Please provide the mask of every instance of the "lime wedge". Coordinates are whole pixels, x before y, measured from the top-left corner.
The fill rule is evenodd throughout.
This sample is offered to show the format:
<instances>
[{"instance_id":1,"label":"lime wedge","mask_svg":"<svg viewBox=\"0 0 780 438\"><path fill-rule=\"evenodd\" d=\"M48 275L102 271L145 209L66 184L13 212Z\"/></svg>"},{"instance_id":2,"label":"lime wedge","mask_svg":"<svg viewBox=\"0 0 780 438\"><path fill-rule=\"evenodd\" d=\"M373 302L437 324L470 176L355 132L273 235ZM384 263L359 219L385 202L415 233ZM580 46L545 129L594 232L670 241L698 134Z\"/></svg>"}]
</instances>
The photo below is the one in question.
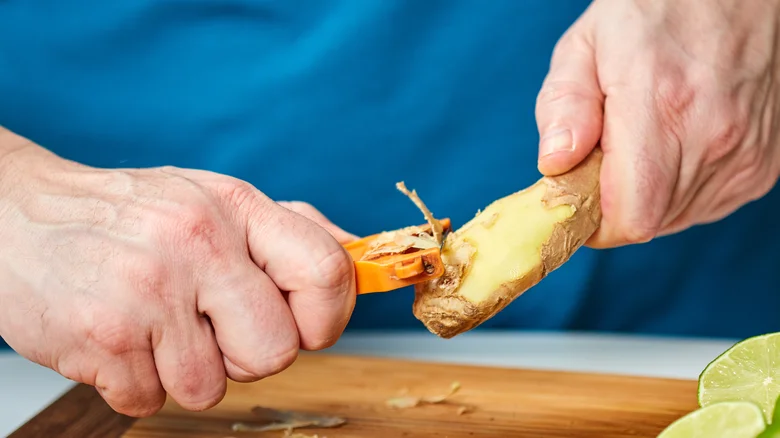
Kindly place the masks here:
<instances>
[{"instance_id":1,"label":"lime wedge","mask_svg":"<svg viewBox=\"0 0 780 438\"><path fill-rule=\"evenodd\" d=\"M773 417L771 424L765 431L755 438L780 438L780 397L776 400Z\"/></svg>"},{"instance_id":2,"label":"lime wedge","mask_svg":"<svg viewBox=\"0 0 780 438\"><path fill-rule=\"evenodd\" d=\"M774 425L770 426L763 432L756 437L757 438L780 438L780 424L778 425Z\"/></svg>"},{"instance_id":3,"label":"lime wedge","mask_svg":"<svg viewBox=\"0 0 780 438\"><path fill-rule=\"evenodd\" d=\"M779 427L780 427L780 396L777 397L775 404L774 411L772 421L771 419L770 424L773 424Z\"/></svg>"},{"instance_id":4,"label":"lime wedge","mask_svg":"<svg viewBox=\"0 0 780 438\"><path fill-rule=\"evenodd\" d=\"M747 401L755 403L762 411L766 422L771 422L776 401L780 395L780 332L747 338L734 345L706 366L699 378L698 387L698 403L703 407L719 402L728 401Z\"/></svg>"},{"instance_id":5,"label":"lime wedge","mask_svg":"<svg viewBox=\"0 0 780 438\"><path fill-rule=\"evenodd\" d=\"M754 438L766 428L761 409L756 405L750 402L739 402L725 402L715 403L691 412L672 423L663 431L656 438Z\"/></svg>"}]
</instances>

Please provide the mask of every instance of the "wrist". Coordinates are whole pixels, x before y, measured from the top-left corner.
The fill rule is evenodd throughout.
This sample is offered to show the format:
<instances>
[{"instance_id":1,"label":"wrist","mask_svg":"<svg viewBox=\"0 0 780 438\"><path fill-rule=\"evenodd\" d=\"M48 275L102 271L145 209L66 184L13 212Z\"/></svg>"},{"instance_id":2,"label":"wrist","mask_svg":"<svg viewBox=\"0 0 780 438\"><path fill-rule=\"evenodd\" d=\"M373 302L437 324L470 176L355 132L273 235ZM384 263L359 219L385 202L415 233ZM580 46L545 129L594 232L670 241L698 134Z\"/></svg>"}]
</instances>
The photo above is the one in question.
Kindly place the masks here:
<instances>
[{"instance_id":1,"label":"wrist","mask_svg":"<svg viewBox=\"0 0 780 438\"><path fill-rule=\"evenodd\" d=\"M57 156L28 139L0 126L0 218L6 215L9 210L13 210L13 206L26 197L31 188L30 182L38 175L47 173L40 170L49 167L52 162L52 158Z\"/></svg>"},{"instance_id":2,"label":"wrist","mask_svg":"<svg viewBox=\"0 0 780 438\"><path fill-rule=\"evenodd\" d=\"M19 182L15 179L21 176L26 176L48 173L59 165L70 161L61 157L28 139L5 128L0 125L0 192L7 181Z\"/></svg>"},{"instance_id":3,"label":"wrist","mask_svg":"<svg viewBox=\"0 0 780 438\"><path fill-rule=\"evenodd\" d=\"M1 165L6 162L7 157L22 149L26 148L32 145L32 142L25 138L1 126L0 127L0 167L4 167Z\"/></svg>"},{"instance_id":4,"label":"wrist","mask_svg":"<svg viewBox=\"0 0 780 438\"><path fill-rule=\"evenodd\" d=\"M12 205L11 201L14 196L13 188L17 179L18 172L13 162L16 153L25 149L31 144L29 141L5 128L0 125L0 219L6 216Z\"/></svg>"}]
</instances>

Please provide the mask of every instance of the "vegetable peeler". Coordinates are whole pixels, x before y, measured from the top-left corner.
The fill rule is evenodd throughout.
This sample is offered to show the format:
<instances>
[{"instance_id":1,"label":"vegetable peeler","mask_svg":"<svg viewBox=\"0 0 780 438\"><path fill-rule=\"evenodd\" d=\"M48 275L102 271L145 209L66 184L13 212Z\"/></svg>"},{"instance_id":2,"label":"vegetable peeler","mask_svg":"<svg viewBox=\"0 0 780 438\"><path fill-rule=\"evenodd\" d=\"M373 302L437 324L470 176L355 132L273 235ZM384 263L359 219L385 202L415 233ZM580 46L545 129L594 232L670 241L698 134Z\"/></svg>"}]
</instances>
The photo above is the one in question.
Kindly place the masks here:
<instances>
[{"instance_id":1,"label":"vegetable peeler","mask_svg":"<svg viewBox=\"0 0 780 438\"><path fill-rule=\"evenodd\" d=\"M386 236L386 233L377 233L343 245L353 259L355 270L357 294L364 294L390 291L434 279L442 276L445 270L441 255L441 246L433 245L424 248L418 247L411 247L399 252L368 259L364 257L368 251L381 244L380 237ZM438 220L444 230L444 237L451 229L451 221L447 218ZM431 224L417 226L421 232L431 233Z\"/></svg>"}]
</instances>

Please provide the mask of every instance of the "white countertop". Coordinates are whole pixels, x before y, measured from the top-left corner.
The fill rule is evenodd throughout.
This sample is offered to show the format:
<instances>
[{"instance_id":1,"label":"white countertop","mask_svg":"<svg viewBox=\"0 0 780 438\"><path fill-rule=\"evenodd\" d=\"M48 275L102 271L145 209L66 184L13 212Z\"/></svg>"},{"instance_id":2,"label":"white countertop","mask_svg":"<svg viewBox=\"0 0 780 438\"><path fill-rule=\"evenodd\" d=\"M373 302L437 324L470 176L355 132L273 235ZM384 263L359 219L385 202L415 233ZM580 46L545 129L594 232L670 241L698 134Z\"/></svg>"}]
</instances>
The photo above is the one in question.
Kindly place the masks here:
<instances>
[{"instance_id":1,"label":"white countertop","mask_svg":"<svg viewBox=\"0 0 780 438\"><path fill-rule=\"evenodd\" d=\"M440 339L428 333L390 334L349 333L328 351L335 353L404 358L465 364L477 364L544 369L612 373L645 376L696 379L706 364L732 345L737 340L711 340L581 334L527 333L492 333L483 331L468 333L449 340ZM69 389L74 384L50 370L31 363L11 352L0 354L0 436L6 436Z\"/></svg>"}]
</instances>

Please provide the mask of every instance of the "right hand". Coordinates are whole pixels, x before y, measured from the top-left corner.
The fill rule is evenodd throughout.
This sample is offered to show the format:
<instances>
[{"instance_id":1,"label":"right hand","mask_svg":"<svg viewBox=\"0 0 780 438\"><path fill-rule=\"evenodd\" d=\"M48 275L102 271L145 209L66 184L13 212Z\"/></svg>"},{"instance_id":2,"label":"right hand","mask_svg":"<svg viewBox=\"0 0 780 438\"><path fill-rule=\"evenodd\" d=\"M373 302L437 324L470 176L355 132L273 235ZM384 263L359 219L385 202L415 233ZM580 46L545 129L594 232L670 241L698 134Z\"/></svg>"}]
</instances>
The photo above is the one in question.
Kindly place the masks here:
<instances>
[{"instance_id":1,"label":"right hand","mask_svg":"<svg viewBox=\"0 0 780 438\"><path fill-rule=\"evenodd\" d=\"M169 167L146 169L103 170L72 163L0 129L0 142L15 142L16 147L0 161L0 336L21 355L78 382L93 385L114 410L137 418L152 415L162 407L167 393L185 409L202 410L216 405L225 395L226 377L239 382L254 381L282 371L296 359L299 349L316 350L332 346L346 327L356 299L352 259L339 243L353 238L305 203L276 204L248 183L215 173Z\"/></svg>"}]
</instances>

